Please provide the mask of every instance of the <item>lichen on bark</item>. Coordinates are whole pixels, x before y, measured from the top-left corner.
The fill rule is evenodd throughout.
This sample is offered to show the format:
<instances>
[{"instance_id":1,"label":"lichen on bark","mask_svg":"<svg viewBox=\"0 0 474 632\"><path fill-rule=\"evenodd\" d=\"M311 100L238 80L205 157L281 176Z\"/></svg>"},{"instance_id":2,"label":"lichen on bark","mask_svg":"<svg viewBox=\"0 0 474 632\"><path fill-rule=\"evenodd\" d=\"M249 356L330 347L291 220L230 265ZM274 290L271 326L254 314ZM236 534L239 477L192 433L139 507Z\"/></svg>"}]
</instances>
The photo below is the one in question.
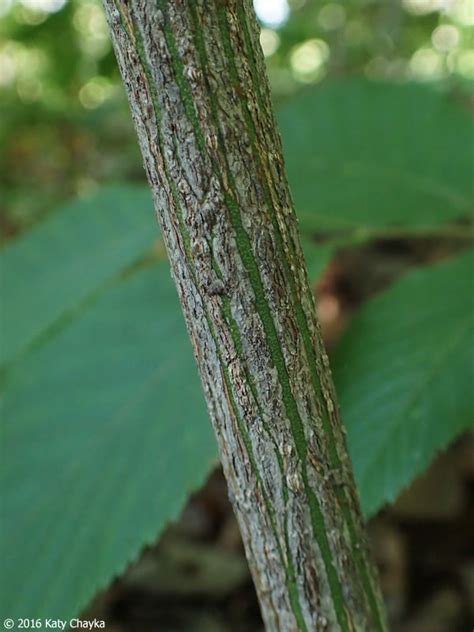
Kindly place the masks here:
<instances>
[{"instance_id":1,"label":"lichen on bark","mask_svg":"<svg viewBox=\"0 0 474 632\"><path fill-rule=\"evenodd\" d=\"M250 0L157 0L103 0L120 69L125 84L156 209L197 362L227 481L267 629L272 631L385 630L383 610L376 577L370 559L328 361L321 338L298 235L297 222L284 171L281 144L274 119L257 26Z\"/></svg>"}]
</instances>

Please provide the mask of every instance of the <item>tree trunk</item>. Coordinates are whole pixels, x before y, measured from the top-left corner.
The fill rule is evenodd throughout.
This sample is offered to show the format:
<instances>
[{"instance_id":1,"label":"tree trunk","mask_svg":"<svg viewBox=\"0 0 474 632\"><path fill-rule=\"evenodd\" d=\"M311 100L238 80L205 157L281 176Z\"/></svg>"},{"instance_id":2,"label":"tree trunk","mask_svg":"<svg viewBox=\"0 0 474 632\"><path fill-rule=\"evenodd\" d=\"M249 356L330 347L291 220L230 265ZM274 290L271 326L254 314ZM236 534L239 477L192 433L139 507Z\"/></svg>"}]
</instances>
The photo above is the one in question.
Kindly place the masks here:
<instances>
[{"instance_id":1,"label":"tree trunk","mask_svg":"<svg viewBox=\"0 0 474 632\"><path fill-rule=\"evenodd\" d=\"M220 451L220 456L268 631L384 630L385 624L376 575L371 564L327 358L320 335L298 235L297 223L284 172L280 139L276 131L256 21L250 0L133 0L104 0L119 66L124 79L154 201L193 346Z\"/></svg>"}]
</instances>

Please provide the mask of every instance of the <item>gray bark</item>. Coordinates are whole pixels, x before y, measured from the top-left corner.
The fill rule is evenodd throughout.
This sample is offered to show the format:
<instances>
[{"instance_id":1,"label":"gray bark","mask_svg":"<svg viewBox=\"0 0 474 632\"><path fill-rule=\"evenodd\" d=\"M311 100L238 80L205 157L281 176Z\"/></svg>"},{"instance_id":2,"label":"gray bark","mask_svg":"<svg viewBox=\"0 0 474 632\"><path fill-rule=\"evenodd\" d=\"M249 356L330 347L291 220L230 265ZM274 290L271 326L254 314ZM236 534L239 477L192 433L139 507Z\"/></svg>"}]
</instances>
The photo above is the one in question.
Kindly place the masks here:
<instances>
[{"instance_id":1,"label":"gray bark","mask_svg":"<svg viewBox=\"0 0 474 632\"><path fill-rule=\"evenodd\" d=\"M103 0L117 57L125 84L157 212L198 365L234 510L237 516L267 631L385 630L383 610L374 568L371 563L326 353L322 343L299 240L295 215L284 172L281 144L276 129L254 13L249 0L170 0L146 1Z\"/></svg>"}]
</instances>

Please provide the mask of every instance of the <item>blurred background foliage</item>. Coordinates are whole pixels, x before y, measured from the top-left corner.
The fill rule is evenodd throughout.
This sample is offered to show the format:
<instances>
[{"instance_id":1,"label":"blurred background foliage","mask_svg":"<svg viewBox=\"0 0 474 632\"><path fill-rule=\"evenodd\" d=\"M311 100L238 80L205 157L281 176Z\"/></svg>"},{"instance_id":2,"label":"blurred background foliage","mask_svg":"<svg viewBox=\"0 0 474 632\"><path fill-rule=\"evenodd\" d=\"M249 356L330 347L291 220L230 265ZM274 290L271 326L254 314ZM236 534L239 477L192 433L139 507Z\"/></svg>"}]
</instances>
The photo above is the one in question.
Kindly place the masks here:
<instances>
[{"instance_id":1,"label":"blurred background foliage","mask_svg":"<svg viewBox=\"0 0 474 632\"><path fill-rule=\"evenodd\" d=\"M108 179L143 180L144 176L123 90L108 35L100 0L0 0L1 28L0 59L0 88L1 92L0 135L1 233L4 238L23 229L64 198L90 191L100 182ZM374 80L429 82L462 98L469 93L469 80L474 78L474 52L469 27L474 24L474 11L470 0L347 0L343 2L318 0L256 0L255 6L262 23L261 43L266 56L274 98L280 102L327 77L363 74Z\"/></svg>"}]
</instances>

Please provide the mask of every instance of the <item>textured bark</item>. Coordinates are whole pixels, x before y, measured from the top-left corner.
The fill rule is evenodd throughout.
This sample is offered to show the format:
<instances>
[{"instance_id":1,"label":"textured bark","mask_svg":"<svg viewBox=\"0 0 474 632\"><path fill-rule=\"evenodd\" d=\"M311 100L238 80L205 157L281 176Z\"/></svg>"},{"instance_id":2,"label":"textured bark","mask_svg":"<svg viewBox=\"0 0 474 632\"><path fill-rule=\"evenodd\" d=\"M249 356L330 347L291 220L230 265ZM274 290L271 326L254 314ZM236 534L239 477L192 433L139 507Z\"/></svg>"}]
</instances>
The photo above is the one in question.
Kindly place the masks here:
<instances>
[{"instance_id":1,"label":"textured bark","mask_svg":"<svg viewBox=\"0 0 474 632\"><path fill-rule=\"evenodd\" d=\"M327 358L321 339L301 251L294 210L284 172L281 145L274 120L255 18L250 0L181 0L145 1L104 0L117 57L126 88L154 201L193 346L220 451L220 456L268 631L385 630L380 594L369 555Z\"/></svg>"}]
</instances>

